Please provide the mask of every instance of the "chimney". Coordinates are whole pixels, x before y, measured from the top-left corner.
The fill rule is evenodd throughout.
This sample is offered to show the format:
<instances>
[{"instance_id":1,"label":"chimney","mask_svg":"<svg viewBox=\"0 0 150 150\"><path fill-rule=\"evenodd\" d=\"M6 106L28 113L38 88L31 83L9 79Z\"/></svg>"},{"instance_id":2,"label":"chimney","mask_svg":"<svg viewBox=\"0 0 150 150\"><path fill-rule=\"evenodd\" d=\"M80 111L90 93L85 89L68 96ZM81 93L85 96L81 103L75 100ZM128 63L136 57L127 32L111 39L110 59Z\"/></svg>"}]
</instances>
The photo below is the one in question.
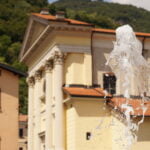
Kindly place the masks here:
<instances>
[{"instance_id":1,"label":"chimney","mask_svg":"<svg viewBox=\"0 0 150 150\"><path fill-rule=\"evenodd\" d=\"M40 14L44 15L48 15L49 13L49 9L47 8L45 8L41 10Z\"/></svg>"},{"instance_id":2,"label":"chimney","mask_svg":"<svg viewBox=\"0 0 150 150\"><path fill-rule=\"evenodd\" d=\"M56 13L56 19L64 19L65 17L65 12L63 11L59 11L57 12Z\"/></svg>"}]
</instances>

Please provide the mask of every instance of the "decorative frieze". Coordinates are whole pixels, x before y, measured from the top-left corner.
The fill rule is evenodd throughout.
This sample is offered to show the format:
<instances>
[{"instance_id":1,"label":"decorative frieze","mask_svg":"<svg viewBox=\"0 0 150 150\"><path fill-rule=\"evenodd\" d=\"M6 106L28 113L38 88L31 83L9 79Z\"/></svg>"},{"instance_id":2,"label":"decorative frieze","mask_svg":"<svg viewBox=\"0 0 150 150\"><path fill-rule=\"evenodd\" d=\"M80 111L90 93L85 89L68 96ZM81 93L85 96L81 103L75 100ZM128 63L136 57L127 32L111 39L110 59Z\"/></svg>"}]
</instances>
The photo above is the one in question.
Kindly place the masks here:
<instances>
[{"instance_id":1,"label":"decorative frieze","mask_svg":"<svg viewBox=\"0 0 150 150\"><path fill-rule=\"evenodd\" d=\"M91 52L91 47L89 46L84 46L72 45L58 44L60 45L56 45L55 44L54 49L60 50L64 53L72 52L73 53L86 53L90 54Z\"/></svg>"}]
</instances>

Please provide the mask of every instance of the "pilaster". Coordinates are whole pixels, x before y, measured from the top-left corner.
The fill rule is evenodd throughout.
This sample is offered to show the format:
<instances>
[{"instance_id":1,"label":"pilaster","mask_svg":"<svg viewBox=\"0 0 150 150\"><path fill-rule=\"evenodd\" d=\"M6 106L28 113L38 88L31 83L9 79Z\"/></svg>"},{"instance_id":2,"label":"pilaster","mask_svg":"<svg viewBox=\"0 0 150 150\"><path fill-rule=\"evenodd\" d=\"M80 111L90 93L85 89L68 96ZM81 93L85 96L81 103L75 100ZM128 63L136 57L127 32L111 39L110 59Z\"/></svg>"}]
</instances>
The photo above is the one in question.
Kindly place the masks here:
<instances>
[{"instance_id":1,"label":"pilaster","mask_svg":"<svg viewBox=\"0 0 150 150\"><path fill-rule=\"evenodd\" d=\"M40 83L42 76L42 72L39 70L35 72L35 77L34 75L35 81L35 86L34 95L35 99L34 97L35 102L34 100L35 112L35 119L34 134L34 150L40 150L40 139L39 135L40 131L40 123L41 125L40 120L40 110L41 112L40 105L40 89L41 91L40 87Z\"/></svg>"},{"instance_id":2,"label":"pilaster","mask_svg":"<svg viewBox=\"0 0 150 150\"><path fill-rule=\"evenodd\" d=\"M33 115L34 111L33 113L34 106L33 108L34 104L34 85L35 81L34 83L34 78L32 77L28 77L27 81L28 85L28 150L33 150L33 135L34 137L33 132L34 125L33 127L34 121Z\"/></svg>"},{"instance_id":3,"label":"pilaster","mask_svg":"<svg viewBox=\"0 0 150 150\"><path fill-rule=\"evenodd\" d=\"M47 60L45 64L45 70L46 86L46 96L45 94L46 102L46 124L45 139L45 146L46 150L52 150L53 148L52 140L53 136L53 132L52 119L52 74L53 64L53 60Z\"/></svg>"},{"instance_id":4,"label":"pilaster","mask_svg":"<svg viewBox=\"0 0 150 150\"><path fill-rule=\"evenodd\" d=\"M59 52L55 52L54 59L54 65L55 69L54 78L55 90L54 88L55 104L56 105L55 108L56 108L55 115L55 146L55 150L65 150L65 131L64 118L64 114L63 97L62 87L63 85L63 64L65 56L63 53Z\"/></svg>"}]
</instances>

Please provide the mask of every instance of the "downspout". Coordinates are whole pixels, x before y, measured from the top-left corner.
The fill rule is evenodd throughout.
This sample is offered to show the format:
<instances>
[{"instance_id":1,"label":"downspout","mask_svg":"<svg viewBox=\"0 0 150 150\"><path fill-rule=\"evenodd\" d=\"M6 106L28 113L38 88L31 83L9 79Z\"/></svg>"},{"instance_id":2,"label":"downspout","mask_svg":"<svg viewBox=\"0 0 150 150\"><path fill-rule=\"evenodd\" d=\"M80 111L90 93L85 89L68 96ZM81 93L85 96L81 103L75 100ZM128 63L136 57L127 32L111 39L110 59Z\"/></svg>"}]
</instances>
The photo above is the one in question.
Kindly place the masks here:
<instances>
[{"instance_id":1,"label":"downspout","mask_svg":"<svg viewBox=\"0 0 150 150\"><path fill-rule=\"evenodd\" d=\"M92 67L91 65L92 69L92 86L94 86L94 57L93 44L93 39L94 31L91 31L91 49L92 63Z\"/></svg>"},{"instance_id":2,"label":"downspout","mask_svg":"<svg viewBox=\"0 0 150 150\"><path fill-rule=\"evenodd\" d=\"M146 37L144 35L142 42L142 56L144 57L145 43L144 45ZM148 95L147 94L147 92L144 92L144 96Z\"/></svg>"},{"instance_id":3,"label":"downspout","mask_svg":"<svg viewBox=\"0 0 150 150\"><path fill-rule=\"evenodd\" d=\"M146 37L144 35L142 42L142 54L144 57L143 53L144 55L145 43L144 45Z\"/></svg>"}]
</instances>

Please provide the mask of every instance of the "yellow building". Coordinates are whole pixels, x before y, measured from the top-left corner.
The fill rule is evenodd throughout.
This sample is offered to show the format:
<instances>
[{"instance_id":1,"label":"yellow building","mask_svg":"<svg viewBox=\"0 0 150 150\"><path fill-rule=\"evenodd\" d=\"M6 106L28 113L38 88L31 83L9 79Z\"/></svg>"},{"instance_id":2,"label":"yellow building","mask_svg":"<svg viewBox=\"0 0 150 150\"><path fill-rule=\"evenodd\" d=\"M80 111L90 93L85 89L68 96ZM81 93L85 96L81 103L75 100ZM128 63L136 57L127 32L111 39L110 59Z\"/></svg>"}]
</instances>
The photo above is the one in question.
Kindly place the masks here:
<instances>
[{"instance_id":1,"label":"yellow building","mask_svg":"<svg viewBox=\"0 0 150 150\"><path fill-rule=\"evenodd\" d=\"M28 67L28 72L29 76L27 80L29 85L29 114L28 146L28 150L111 150L120 150L123 143L120 139L120 145L117 140L120 136L121 132L126 126L123 120L121 120L115 115L120 115L121 113L119 106L111 96L105 93L103 89L105 89L115 97L122 95L119 84L110 68L106 67L105 64L108 58L109 54L113 48L113 42L115 39L115 31L106 29L94 28L92 24L64 18L63 14L59 13L55 16L48 15L44 10L40 14L35 13L31 15L20 55L20 61L25 63ZM149 150L150 144L150 127L149 108L146 113L147 117L137 133L139 135L138 142L133 147L134 150ZM142 33L136 33L137 36L143 44L143 53L146 57L147 61L150 61L150 34ZM139 96L137 90L133 88L130 94L135 97ZM135 104L130 104L136 109L135 107L140 105L138 100ZM117 111L112 111L112 107L117 107ZM140 113L132 115L142 115Z\"/></svg>"},{"instance_id":2,"label":"yellow building","mask_svg":"<svg viewBox=\"0 0 150 150\"><path fill-rule=\"evenodd\" d=\"M0 63L0 150L17 150L18 148L18 113L19 99L18 101L19 95L18 96L19 91L19 77L25 76L24 75L24 74L7 65Z\"/></svg>"}]
</instances>

